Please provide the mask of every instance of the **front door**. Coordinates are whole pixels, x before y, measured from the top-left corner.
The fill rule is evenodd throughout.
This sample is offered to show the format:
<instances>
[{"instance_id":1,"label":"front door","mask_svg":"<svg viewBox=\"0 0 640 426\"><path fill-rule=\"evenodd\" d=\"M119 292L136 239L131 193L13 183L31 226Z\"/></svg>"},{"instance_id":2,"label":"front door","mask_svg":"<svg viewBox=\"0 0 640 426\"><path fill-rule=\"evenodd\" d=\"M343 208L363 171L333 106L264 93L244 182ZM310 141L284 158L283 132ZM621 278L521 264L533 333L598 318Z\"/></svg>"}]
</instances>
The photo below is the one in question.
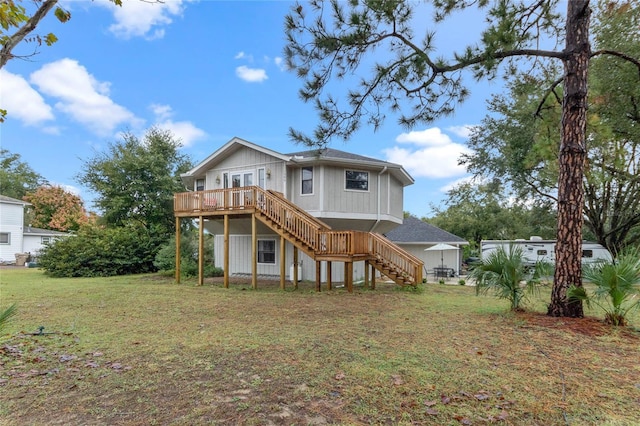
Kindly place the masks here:
<instances>
[{"instance_id":1,"label":"front door","mask_svg":"<svg viewBox=\"0 0 640 426\"><path fill-rule=\"evenodd\" d=\"M253 185L253 172L243 172L239 173L231 173L231 184L232 188L239 188L248 187ZM240 190L236 191L232 191L233 197L233 207L243 207L245 200L248 200L247 195L250 193L247 191Z\"/></svg>"}]
</instances>

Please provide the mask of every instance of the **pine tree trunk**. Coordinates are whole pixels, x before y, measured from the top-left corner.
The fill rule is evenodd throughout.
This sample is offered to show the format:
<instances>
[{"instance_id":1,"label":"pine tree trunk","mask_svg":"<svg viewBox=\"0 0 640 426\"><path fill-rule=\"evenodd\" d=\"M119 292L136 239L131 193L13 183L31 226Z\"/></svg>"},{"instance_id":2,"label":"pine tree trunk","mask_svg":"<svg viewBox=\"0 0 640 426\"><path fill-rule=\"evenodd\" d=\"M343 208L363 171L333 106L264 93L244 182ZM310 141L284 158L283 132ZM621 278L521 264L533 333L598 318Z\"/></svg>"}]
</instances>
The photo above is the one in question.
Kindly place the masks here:
<instances>
[{"instance_id":1,"label":"pine tree trunk","mask_svg":"<svg viewBox=\"0 0 640 426\"><path fill-rule=\"evenodd\" d=\"M588 68L591 52L589 40L589 25L590 15L589 0L570 0L567 7L566 46L564 93L561 129L562 137L559 155L558 201L558 216L555 275L548 315L570 317L583 317L582 301L568 301L567 290L571 285L582 286L581 266L584 193L583 180L586 156L586 129L588 78Z\"/></svg>"}]
</instances>

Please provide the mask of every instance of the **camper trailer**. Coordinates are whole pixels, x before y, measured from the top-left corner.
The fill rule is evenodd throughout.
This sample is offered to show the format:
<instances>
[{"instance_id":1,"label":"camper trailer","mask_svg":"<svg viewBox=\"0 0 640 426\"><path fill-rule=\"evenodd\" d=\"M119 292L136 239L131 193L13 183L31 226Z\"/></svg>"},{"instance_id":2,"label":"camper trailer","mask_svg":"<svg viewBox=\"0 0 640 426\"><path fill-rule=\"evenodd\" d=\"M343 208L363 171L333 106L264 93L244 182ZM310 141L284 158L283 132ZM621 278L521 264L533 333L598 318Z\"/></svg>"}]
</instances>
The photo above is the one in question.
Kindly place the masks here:
<instances>
[{"instance_id":1,"label":"camper trailer","mask_svg":"<svg viewBox=\"0 0 640 426\"><path fill-rule=\"evenodd\" d=\"M555 248L556 240L545 240L537 236L533 236L528 240L523 239L509 240L481 240L481 258L486 259L488 255L499 247L503 247L508 252L510 246L520 246L524 256L528 264L532 265L541 261L553 264L555 263ZM589 264L604 260L611 261L612 257L609 251L604 247L597 243L584 241L582 248L582 264Z\"/></svg>"}]
</instances>

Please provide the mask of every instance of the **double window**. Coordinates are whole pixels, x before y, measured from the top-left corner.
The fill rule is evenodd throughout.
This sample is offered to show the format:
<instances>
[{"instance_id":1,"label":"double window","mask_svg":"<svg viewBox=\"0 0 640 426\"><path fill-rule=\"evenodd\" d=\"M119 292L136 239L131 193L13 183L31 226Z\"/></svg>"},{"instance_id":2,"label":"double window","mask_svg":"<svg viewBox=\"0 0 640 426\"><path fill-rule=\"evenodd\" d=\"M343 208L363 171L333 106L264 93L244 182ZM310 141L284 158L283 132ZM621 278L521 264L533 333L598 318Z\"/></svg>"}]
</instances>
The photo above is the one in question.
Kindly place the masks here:
<instances>
[{"instance_id":1,"label":"double window","mask_svg":"<svg viewBox=\"0 0 640 426\"><path fill-rule=\"evenodd\" d=\"M352 190L356 190L367 191L369 190L368 186L369 174L368 172L347 170L345 172L345 189Z\"/></svg>"}]
</instances>

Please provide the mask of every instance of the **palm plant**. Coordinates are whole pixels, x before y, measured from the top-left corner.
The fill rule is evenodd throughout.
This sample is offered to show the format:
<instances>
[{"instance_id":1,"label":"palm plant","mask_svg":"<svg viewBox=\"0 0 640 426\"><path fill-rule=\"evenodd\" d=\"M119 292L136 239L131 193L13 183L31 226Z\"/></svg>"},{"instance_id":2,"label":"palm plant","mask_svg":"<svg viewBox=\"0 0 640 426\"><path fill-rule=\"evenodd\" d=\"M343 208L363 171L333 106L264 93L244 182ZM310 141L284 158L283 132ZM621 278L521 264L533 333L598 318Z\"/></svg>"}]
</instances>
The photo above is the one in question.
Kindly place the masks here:
<instances>
[{"instance_id":1,"label":"palm plant","mask_svg":"<svg viewBox=\"0 0 640 426\"><path fill-rule=\"evenodd\" d=\"M528 295L536 293L543 277L550 273L550 264L539 262L532 266L528 264L520 247L510 246L507 251L501 246L484 259L471 271L470 276L476 283L476 294L484 294L493 292L496 297L509 300L511 311L517 311L522 310L521 305Z\"/></svg>"},{"instance_id":2,"label":"palm plant","mask_svg":"<svg viewBox=\"0 0 640 426\"><path fill-rule=\"evenodd\" d=\"M573 287L569 289L569 297L584 301L589 306L593 303L605 311L605 322L615 326L627 326L626 316L633 309L640 307L640 251L636 248L630 248L622 252L614 261L605 261L585 266L583 272L583 280L592 284L596 287L590 294L585 287Z\"/></svg>"},{"instance_id":3,"label":"palm plant","mask_svg":"<svg viewBox=\"0 0 640 426\"><path fill-rule=\"evenodd\" d=\"M17 307L15 303L3 311L0 311L0 332L3 330L11 318L17 314Z\"/></svg>"}]
</instances>

